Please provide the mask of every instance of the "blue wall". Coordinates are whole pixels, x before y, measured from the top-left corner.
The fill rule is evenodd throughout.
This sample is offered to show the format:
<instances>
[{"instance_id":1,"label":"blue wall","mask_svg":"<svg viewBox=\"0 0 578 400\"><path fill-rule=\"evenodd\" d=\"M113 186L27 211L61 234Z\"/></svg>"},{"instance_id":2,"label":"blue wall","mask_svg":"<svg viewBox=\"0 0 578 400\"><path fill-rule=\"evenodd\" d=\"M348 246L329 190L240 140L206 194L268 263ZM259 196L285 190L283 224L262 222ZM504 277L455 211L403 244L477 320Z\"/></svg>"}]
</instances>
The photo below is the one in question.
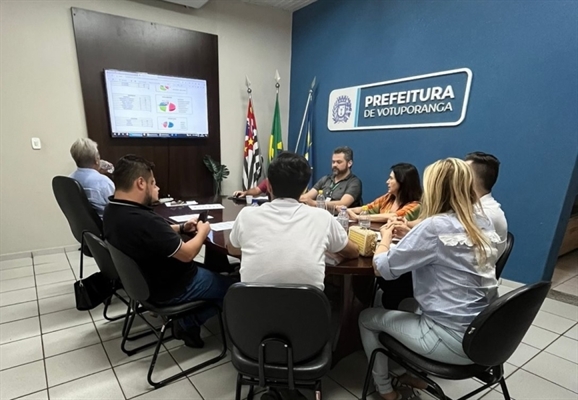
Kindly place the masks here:
<instances>
[{"instance_id":1,"label":"blue wall","mask_svg":"<svg viewBox=\"0 0 578 400\"><path fill-rule=\"evenodd\" d=\"M505 211L517 242L503 277L523 282L533 282L543 278L550 278L570 208L577 192L578 122L578 1L459 1L320 0L294 13L291 75L290 132L290 149L294 148L310 83L315 75L318 83L314 105L315 178L329 173L332 148L347 144L355 150L354 171L363 179L365 200L371 200L386 191L385 182L391 164L410 161L422 170L435 160L449 156L462 157L468 152L479 150L495 154L502 162L499 180L493 192ZM466 120L459 127L345 132L331 132L327 130L328 94L334 89L452 69L468 66L473 72L473 80Z\"/></svg>"}]
</instances>

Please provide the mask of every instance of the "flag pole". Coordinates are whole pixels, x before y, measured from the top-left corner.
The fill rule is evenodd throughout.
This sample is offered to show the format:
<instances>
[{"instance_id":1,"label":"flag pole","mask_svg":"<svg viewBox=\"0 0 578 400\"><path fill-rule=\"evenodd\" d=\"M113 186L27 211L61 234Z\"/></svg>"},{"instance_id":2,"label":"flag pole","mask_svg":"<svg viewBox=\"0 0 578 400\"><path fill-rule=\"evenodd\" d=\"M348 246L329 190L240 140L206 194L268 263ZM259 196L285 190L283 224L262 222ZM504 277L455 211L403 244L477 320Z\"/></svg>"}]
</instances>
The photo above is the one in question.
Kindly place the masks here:
<instances>
[{"instance_id":1,"label":"flag pole","mask_svg":"<svg viewBox=\"0 0 578 400\"><path fill-rule=\"evenodd\" d=\"M314 77L313 81L312 81L307 100L304 114L303 115L302 121L298 137L295 149L295 153L297 153L299 148L300 138L301 140L302 133L304 126L307 113L310 103L312 99L314 87L316 82L316 77Z\"/></svg>"}]
</instances>

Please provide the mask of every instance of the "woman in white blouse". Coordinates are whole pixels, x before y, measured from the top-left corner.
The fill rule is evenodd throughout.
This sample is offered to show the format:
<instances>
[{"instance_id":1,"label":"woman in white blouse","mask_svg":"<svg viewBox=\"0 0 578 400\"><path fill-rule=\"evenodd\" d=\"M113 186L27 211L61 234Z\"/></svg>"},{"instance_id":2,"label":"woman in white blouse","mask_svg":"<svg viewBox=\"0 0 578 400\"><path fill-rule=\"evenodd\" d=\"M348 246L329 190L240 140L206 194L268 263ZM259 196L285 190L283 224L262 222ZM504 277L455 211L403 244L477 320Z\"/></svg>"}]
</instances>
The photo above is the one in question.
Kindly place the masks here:
<instances>
[{"instance_id":1,"label":"woman in white blouse","mask_svg":"<svg viewBox=\"0 0 578 400\"><path fill-rule=\"evenodd\" d=\"M381 347L378 337L380 332L388 333L413 351L436 361L465 365L473 363L464 353L462 347L463 334L470 323L497 295L497 281L495 277L496 245L500 240L490 220L482 214L475 213L474 209L478 200L473 188L473 177L470 169L464 161L452 157L438 161L426 168L424 176L424 191L422 201L421 223L414 228L395 246L390 246L396 223L386 224L381 230L382 239L376 249L373 262L376 275L392 281L406 272L413 271L414 296L419 305L420 312L415 313L379 308L368 309L362 312L359 321L362 342L368 358L376 347ZM378 353L373 370L373 377L378 392L384 400L402 400L401 394L393 389L389 375L387 357ZM427 386L425 382L404 374L399 382L420 388Z\"/></svg>"}]
</instances>

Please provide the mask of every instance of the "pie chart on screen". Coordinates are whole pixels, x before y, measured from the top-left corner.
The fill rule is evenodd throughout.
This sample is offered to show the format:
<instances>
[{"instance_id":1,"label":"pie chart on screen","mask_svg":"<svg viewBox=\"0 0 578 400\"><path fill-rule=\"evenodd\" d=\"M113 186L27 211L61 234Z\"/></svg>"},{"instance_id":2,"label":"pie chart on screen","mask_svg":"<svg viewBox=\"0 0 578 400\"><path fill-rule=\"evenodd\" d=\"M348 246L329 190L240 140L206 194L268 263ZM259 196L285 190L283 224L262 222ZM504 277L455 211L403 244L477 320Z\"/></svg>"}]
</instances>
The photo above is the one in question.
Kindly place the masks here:
<instances>
[{"instance_id":1,"label":"pie chart on screen","mask_svg":"<svg viewBox=\"0 0 578 400\"><path fill-rule=\"evenodd\" d=\"M163 112L173 112L176 110L176 106L174 103L166 101L164 101L159 103L159 110Z\"/></svg>"},{"instance_id":2,"label":"pie chart on screen","mask_svg":"<svg viewBox=\"0 0 578 400\"><path fill-rule=\"evenodd\" d=\"M166 122L162 122L164 123L162 124L164 128L169 128L169 129L174 127L174 123L169 121L164 121Z\"/></svg>"}]
</instances>

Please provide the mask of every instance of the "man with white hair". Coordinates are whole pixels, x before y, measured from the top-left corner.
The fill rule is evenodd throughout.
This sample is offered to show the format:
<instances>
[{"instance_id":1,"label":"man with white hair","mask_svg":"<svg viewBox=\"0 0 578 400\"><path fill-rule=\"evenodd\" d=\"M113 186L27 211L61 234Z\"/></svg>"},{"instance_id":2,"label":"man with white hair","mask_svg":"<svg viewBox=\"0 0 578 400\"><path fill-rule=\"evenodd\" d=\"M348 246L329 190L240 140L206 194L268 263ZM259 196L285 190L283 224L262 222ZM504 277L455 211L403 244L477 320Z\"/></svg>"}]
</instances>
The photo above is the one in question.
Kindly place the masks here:
<instances>
[{"instance_id":1,"label":"man with white hair","mask_svg":"<svg viewBox=\"0 0 578 400\"><path fill-rule=\"evenodd\" d=\"M115 190L114 184L110 178L100 173L100 155L98 151L97 143L90 139L86 138L80 138L74 142L70 150L71 155L77 166L77 170L72 173L70 177L78 181L82 186L89 201L96 211L98 215L102 218L105 206L108 204L108 198L114 194Z\"/></svg>"}]
</instances>

